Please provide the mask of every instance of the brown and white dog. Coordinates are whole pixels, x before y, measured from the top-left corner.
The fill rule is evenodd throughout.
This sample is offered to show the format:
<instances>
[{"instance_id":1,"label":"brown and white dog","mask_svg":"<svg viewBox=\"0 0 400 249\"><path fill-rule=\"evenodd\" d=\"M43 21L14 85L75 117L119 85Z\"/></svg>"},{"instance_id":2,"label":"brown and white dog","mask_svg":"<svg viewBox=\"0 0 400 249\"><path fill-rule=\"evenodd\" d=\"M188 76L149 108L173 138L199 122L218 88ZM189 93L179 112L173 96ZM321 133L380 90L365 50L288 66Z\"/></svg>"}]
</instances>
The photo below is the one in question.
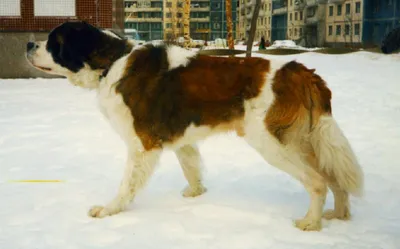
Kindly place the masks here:
<instances>
[{"instance_id":1,"label":"brown and white dog","mask_svg":"<svg viewBox=\"0 0 400 249\"><path fill-rule=\"evenodd\" d=\"M329 219L337 218L345 220L350 218L349 194L361 195L363 186L363 174L349 143L331 114L331 93L322 78L298 62L293 61L286 63L258 58L228 58L203 56L176 46L147 44L135 47L132 43L119 37L108 31L102 31L84 22L67 22L55 28L49 35L48 40L27 45L27 58L33 66L47 73L66 76L72 84L96 90L101 111L126 144L129 153L124 174L117 196L104 206L95 206L88 212L91 217L103 217L121 212L134 198L137 193L145 184L152 173L163 149L171 149L175 151L189 185L182 193L186 198L201 195L207 189L202 185L201 172L201 159L195 143L215 133L235 131L270 164L288 173L301 182L310 195L311 204L305 217L296 221L295 226L303 230L321 230L321 217ZM335 200L334 209L323 212L328 187L332 190Z\"/></svg>"}]
</instances>

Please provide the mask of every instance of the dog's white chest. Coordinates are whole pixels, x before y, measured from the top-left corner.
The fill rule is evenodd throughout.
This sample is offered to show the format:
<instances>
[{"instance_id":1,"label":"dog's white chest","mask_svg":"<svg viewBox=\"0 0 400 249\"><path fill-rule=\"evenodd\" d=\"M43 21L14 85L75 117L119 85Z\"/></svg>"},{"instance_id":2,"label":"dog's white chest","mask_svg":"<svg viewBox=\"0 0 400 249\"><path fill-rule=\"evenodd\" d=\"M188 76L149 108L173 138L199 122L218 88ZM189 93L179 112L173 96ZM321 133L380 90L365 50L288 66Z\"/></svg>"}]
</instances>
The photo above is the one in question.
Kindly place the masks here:
<instances>
[{"instance_id":1,"label":"dog's white chest","mask_svg":"<svg viewBox=\"0 0 400 249\"><path fill-rule=\"evenodd\" d=\"M100 85L98 92L98 102L99 108L102 113L107 119L110 123L113 128L120 136L129 147L135 146L135 148L142 147L141 142L136 133L134 129L134 123L132 115L130 110L124 102L121 94L117 93L114 86L106 85Z\"/></svg>"}]
</instances>

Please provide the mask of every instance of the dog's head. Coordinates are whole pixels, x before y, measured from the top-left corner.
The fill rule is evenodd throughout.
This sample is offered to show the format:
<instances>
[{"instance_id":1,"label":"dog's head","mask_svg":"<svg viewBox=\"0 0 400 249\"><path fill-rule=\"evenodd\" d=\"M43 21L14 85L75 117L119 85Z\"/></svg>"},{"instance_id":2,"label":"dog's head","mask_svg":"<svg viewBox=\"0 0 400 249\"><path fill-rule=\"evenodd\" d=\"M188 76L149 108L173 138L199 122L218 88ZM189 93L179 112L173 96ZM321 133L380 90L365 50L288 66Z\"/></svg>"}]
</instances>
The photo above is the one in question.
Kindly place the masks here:
<instances>
[{"instance_id":1,"label":"dog's head","mask_svg":"<svg viewBox=\"0 0 400 249\"><path fill-rule=\"evenodd\" d=\"M98 83L92 81L97 81L102 72L109 69L114 62L132 49L132 45L128 42L120 37L109 31L103 31L85 22L66 22L52 30L48 36L48 40L44 41L27 43L27 58L31 65L40 70L50 74L65 76L74 84L90 88L96 87Z\"/></svg>"}]
</instances>

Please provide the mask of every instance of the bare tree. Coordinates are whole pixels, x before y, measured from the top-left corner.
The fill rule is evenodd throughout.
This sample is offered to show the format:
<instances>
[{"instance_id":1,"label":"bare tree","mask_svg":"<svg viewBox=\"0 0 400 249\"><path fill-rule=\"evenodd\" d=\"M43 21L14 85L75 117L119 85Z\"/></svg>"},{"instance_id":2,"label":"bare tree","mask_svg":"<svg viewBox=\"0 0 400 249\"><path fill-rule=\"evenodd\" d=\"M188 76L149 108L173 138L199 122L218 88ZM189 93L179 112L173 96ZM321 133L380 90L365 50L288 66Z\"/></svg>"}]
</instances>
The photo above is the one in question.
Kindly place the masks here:
<instances>
[{"instance_id":1,"label":"bare tree","mask_svg":"<svg viewBox=\"0 0 400 249\"><path fill-rule=\"evenodd\" d=\"M234 49L233 31L232 14L232 1L230 0L226 0L226 13L227 31L227 41L229 49Z\"/></svg>"},{"instance_id":2,"label":"bare tree","mask_svg":"<svg viewBox=\"0 0 400 249\"><path fill-rule=\"evenodd\" d=\"M191 0L185 0L184 8L183 13L183 22L184 40L184 47L187 48L190 46L190 16Z\"/></svg>"},{"instance_id":3,"label":"bare tree","mask_svg":"<svg viewBox=\"0 0 400 249\"><path fill-rule=\"evenodd\" d=\"M256 0L256 4L255 5L251 22L251 25L249 33L249 38L247 42L246 57L251 57L252 48L255 34L257 23L257 21L261 4L261 0Z\"/></svg>"}]
</instances>

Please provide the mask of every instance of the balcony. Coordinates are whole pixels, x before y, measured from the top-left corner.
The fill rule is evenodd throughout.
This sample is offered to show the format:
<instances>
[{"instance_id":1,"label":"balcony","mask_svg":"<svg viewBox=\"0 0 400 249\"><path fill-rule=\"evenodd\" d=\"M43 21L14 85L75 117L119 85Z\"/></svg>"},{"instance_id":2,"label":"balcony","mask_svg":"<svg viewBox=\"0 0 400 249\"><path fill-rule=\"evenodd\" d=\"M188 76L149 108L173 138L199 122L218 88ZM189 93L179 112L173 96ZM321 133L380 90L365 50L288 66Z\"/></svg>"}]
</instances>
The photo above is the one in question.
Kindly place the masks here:
<instances>
[{"instance_id":1,"label":"balcony","mask_svg":"<svg viewBox=\"0 0 400 249\"><path fill-rule=\"evenodd\" d=\"M246 7L251 7L255 5L255 1L253 0L247 0L246 3Z\"/></svg>"},{"instance_id":2,"label":"balcony","mask_svg":"<svg viewBox=\"0 0 400 249\"><path fill-rule=\"evenodd\" d=\"M143 8L143 7L140 8L132 6L128 8L125 8L125 12L162 12L162 8L157 8L147 7Z\"/></svg>"},{"instance_id":3,"label":"balcony","mask_svg":"<svg viewBox=\"0 0 400 249\"><path fill-rule=\"evenodd\" d=\"M340 4L345 2L345 0L329 0L329 3L334 4Z\"/></svg>"},{"instance_id":4,"label":"balcony","mask_svg":"<svg viewBox=\"0 0 400 249\"><path fill-rule=\"evenodd\" d=\"M205 17L201 18L190 18L190 21L193 22L209 22L210 20L210 18L208 17Z\"/></svg>"},{"instance_id":5,"label":"balcony","mask_svg":"<svg viewBox=\"0 0 400 249\"><path fill-rule=\"evenodd\" d=\"M309 17L305 19L305 23L308 25L310 25L317 24L320 20L321 19L316 16L312 16L314 17Z\"/></svg>"},{"instance_id":6,"label":"balcony","mask_svg":"<svg viewBox=\"0 0 400 249\"><path fill-rule=\"evenodd\" d=\"M296 11L300 11L304 10L304 9L306 5L305 0L296 0L294 3L294 10Z\"/></svg>"},{"instance_id":7,"label":"balcony","mask_svg":"<svg viewBox=\"0 0 400 249\"><path fill-rule=\"evenodd\" d=\"M162 18L161 17L159 18L153 18L149 17L145 18L133 17L130 17L126 18L126 21L129 22L162 22Z\"/></svg>"},{"instance_id":8,"label":"balcony","mask_svg":"<svg viewBox=\"0 0 400 249\"><path fill-rule=\"evenodd\" d=\"M193 7L189 10L192 12L206 12L210 11L210 7Z\"/></svg>"},{"instance_id":9,"label":"balcony","mask_svg":"<svg viewBox=\"0 0 400 249\"><path fill-rule=\"evenodd\" d=\"M273 0L272 5L272 15L278 15L282 14L287 13L288 7L287 9L288 4L287 0Z\"/></svg>"},{"instance_id":10,"label":"balcony","mask_svg":"<svg viewBox=\"0 0 400 249\"><path fill-rule=\"evenodd\" d=\"M287 7L281 7L283 8L273 9L272 11L272 15L279 15L287 13Z\"/></svg>"}]
</instances>

